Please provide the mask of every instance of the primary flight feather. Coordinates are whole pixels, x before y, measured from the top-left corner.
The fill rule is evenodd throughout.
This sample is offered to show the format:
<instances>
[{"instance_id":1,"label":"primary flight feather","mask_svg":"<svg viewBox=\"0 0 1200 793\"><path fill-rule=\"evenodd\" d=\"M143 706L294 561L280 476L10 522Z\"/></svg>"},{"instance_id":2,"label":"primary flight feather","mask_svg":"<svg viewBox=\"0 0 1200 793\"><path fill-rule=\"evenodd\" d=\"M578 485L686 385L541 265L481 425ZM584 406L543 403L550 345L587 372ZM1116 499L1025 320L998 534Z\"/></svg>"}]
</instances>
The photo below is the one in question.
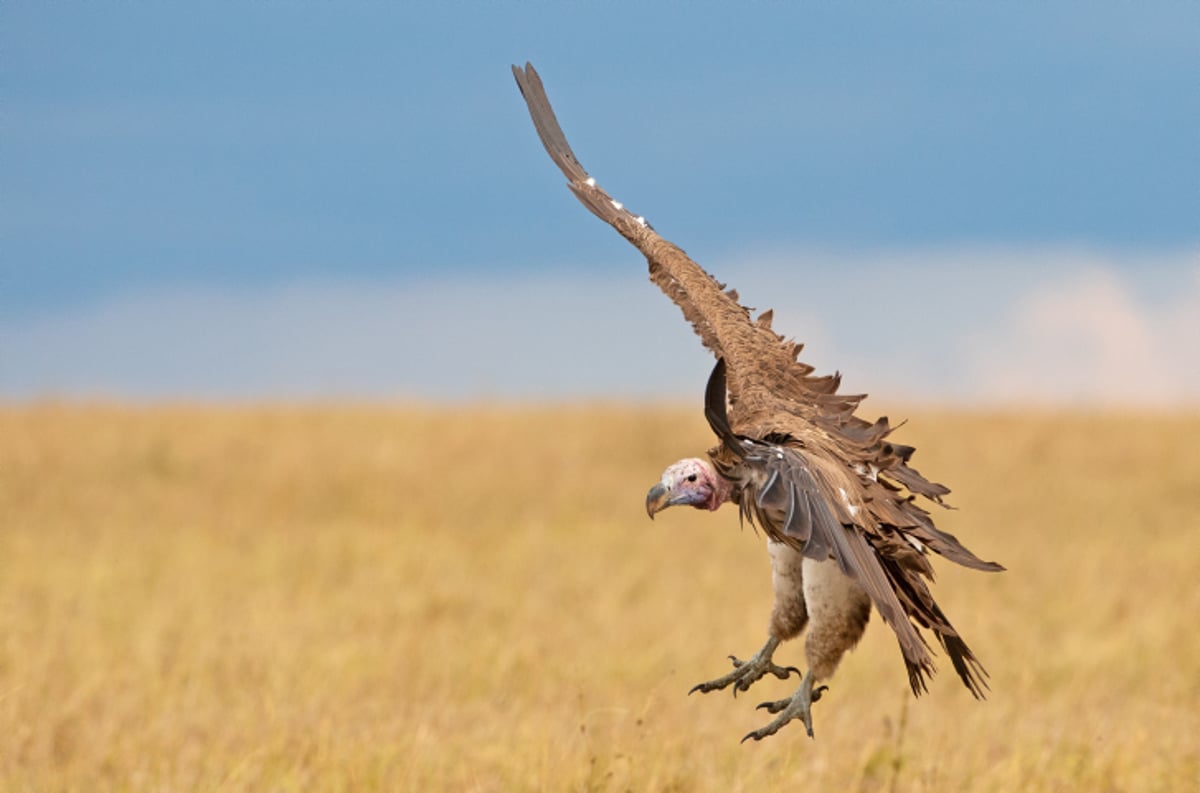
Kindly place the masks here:
<instances>
[{"instance_id":1,"label":"primary flight feather","mask_svg":"<svg viewBox=\"0 0 1200 793\"><path fill-rule=\"evenodd\" d=\"M705 415L719 442L704 459L689 458L670 465L646 497L649 516L669 506L688 505L712 511L729 501L767 536L776 596L766 644L748 661L735 660L732 672L692 689L707 692L732 686L736 695L768 673L785 679L795 668L777 666L771 657L779 644L807 630L805 653L809 668L795 694L784 700L760 704L777 718L745 737L760 740L799 718L812 736L811 705L821 697L843 654L859 641L873 605L896 635L914 694L921 694L934 671L933 654L920 629L933 632L965 686L979 699L987 687L985 670L933 598L927 583L931 578L930 551L973 569L998 572L1002 566L979 559L953 536L936 528L929 512L916 503L917 495L940 505L949 489L922 476L910 463L914 448L888 441L892 428L885 417L870 423L854 414L865 395L839 395L840 375L814 376L813 368L797 360L802 347L772 331L770 310L753 319L736 295L599 186L577 160L558 123L536 70L530 64L512 69L540 139L581 203L645 254L651 278L679 308L717 360L705 393Z\"/></svg>"}]
</instances>

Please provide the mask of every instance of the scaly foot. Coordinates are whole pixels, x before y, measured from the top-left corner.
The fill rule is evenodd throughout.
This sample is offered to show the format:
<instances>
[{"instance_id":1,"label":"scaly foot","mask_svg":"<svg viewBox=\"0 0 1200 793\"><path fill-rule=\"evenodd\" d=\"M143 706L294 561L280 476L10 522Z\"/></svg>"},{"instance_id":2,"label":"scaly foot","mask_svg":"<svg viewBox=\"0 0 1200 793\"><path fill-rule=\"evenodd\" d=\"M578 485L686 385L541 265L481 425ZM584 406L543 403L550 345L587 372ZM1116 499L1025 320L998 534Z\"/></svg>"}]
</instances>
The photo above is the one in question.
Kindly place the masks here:
<instances>
[{"instance_id":1,"label":"scaly foot","mask_svg":"<svg viewBox=\"0 0 1200 793\"><path fill-rule=\"evenodd\" d=\"M773 714L780 714L773 721L764 727L749 733L743 737L742 742L752 738L757 741L774 734L791 720L799 718L804 724L809 738L813 737L811 705L819 700L822 694L829 687L822 685L814 690L811 670L804 677L799 688L790 698L772 702L765 702L758 705L757 709L764 709Z\"/></svg>"},{"instance_id":2,"label":"scaly foot","mask_svg":"<svg viewBox=\"0 0 1200 793\"><path fill-rule=\"evenodd\" d=\"M772 656L781 641L774 637L770 637L765 645L750 660L742 661L731 654L730 658L734 667L733 671L719 678L696 685L689 691L689 695L697 691L707 693L733 685L733 693L735 697L740 692L747 691L751 685L769 673L780 679L787 679L792 672L800 675L800 670L795 667L782 667L772 662Z\"/></svg>"}]
</instances>

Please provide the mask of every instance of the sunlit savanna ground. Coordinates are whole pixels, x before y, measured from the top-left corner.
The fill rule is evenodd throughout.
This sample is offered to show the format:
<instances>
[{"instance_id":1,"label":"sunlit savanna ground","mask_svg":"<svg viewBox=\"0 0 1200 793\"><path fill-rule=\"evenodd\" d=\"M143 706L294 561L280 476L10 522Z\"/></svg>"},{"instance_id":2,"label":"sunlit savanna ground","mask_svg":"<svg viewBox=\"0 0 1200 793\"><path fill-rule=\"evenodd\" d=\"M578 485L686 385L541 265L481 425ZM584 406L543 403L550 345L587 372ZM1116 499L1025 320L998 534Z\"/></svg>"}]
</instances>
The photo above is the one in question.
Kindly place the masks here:
<instances>
[{"instance_id":1,"label":"sunlit savanna ground","mask_svg":"<svg viewBox=\"0 0 1200 793\"><path fill-rule=\"evenodd\" d=\"M737 742L767 716L752 705L788 693L793 682L763 681L747 697L685 695L692 684L725 671L728 653L752 653L763 641L771 587L762 541L728 514L674 510L648 522L641 501L665 462L705 448L711 439L697 411L622 407L433 409L367 407L137 408L40 405L0 409L0 787L4 790L126 790L825 791L1191 791L1200 779L1200 417L976 415L914 411L897 438L918 445L917 468L952 485L958 512L937 511L938 520L982 556L1005 562L1010 572L989 576L939 564L939 599L991 671L991 700L975 703L947 668L922 700L909 702L897 644L877 618L815 709L816 741L794 725L762 745ZM802 665L800 645L787 645L779 659Z\"/></svg>"}]
</instances>

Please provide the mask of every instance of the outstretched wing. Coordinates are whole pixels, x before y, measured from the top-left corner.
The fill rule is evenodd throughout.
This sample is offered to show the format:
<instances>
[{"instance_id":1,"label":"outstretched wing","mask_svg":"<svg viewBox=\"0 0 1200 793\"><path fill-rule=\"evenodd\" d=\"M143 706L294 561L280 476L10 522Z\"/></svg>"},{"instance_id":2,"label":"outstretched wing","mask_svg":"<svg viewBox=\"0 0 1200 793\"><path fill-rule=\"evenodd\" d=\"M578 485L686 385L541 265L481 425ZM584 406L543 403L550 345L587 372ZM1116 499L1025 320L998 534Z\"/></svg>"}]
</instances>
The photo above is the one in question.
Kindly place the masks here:
<instances>
[{"instance_id":1,"label":"outstretched wing","mask_svg":"<svg viewBox=\"0 0 1200 793\"><path fill-rule=\"evenodd\" d=\"M851 413L860 398L834 395L839 377L812 377L812 368L795 360L803 345L788 342L770 330L771 311L765 312L754 322L749 309L738 303L736 291L726 289L677 246L661 237L643 217L635 214L605 191L585 170L569 146L546 95L542 81L531 64L512 68L541 141L554 162L568 179L568 186L589 211L612 226L647 257L651 279L678 305L707 348L730 363L729 390L734 400L766 379L774 390L795 395L805 404L822 403L822 408Z\"/></svg>"},{"instance_id":2,"label":"outstretched wing","mask_svg":"<svg viewBox=\"0 0 1200 793\"><path fill-rule=\"evenodd\" d=\"M821 445L837 449L848 458L892 470L893 478L913 492L937 500L950 491L942 486L929 482L907 466L905 454L888 454L882 441L891 430L886 417L871 423L852 415L865 395L839 395L840 375L814 376L812 367L797 360L804 345L787 340L771 330L772 311L765 311L755 320L748 309L738 303L736 290L727 290L677 246L661 237L647 221L613 198L590 177L570 147L552 109L539 76L530 63L523 68L514 66L512 70L544 147L568 180L568 187L591 212L609 224L643 253L649 263L650 278L678 305L707 348L728 363L727 382L734 426L748 435L753 428L786 432L799 437L813 436Z\"/></svg>"}]
</instances>

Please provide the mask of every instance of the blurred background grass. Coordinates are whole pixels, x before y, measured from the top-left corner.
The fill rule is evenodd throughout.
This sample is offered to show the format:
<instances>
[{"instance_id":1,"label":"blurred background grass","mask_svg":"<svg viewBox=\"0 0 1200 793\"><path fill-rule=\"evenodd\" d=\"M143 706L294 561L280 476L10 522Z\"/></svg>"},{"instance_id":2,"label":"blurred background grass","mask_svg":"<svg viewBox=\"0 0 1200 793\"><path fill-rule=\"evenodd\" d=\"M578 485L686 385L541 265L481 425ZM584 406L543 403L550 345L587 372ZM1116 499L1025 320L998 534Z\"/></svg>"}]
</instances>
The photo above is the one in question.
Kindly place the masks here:
<instances>
[{"instance_id":1,"label":"blurred background grass","mask_svg":"<svg viewBox=\"0 0 1200 793\"><path fill-rule=\"evenodd\" d=\"M974 414L915 410L897 438L918 445L917 468L952 486L956 511L938 511L938 523L1010 572L986 576L939 563L939 600L993 674L991 700L977 704L945 668L927 697L910 703L896 642L877 617L815 711L816 741L793 726L764 744L738 745L738 738L767 719L753 704L789 693L794 682L763 681L746 697L685 695L691 685L725 671L728 653L750 654L762 643L770 602L769 568L760 537L738 527L735 514L672 510L651 524L642 510L644 492L669 461L704 450L712 441L698 410L598 405L567 407L140 407L35 404L0 408L0 787L6 790L625 790L732 791L804 786L816 790L1192 790L1200 769L1200 417L1193 415ZM802 647L792 643L777 659L803 665Z\"/></svg>"}]
</instances>

